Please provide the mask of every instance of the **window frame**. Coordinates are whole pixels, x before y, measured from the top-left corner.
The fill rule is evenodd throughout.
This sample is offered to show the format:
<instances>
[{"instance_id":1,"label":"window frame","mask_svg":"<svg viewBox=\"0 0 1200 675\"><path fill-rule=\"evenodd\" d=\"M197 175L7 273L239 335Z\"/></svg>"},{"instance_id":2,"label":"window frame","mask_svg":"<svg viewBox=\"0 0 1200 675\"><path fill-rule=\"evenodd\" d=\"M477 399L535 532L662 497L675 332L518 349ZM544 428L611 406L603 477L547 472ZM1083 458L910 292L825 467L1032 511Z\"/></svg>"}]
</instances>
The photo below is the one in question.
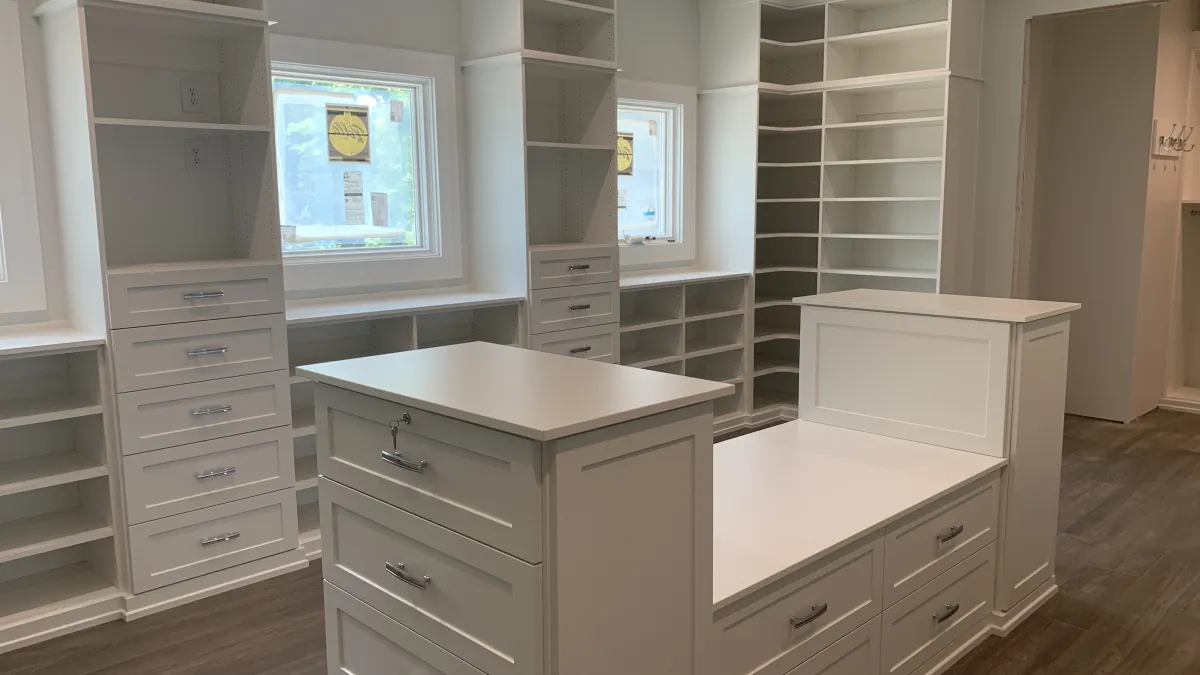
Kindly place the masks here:
<instances>
[{"instance_id":1,"label":"window frame","mask_svg":"<svg viewBox=\"0 0 1200 675\"><path fill-rule=\"evenodd\" d=\"M695 221L696 195L696 158L698 93L695 87L640 81L618 78L617 83L618 108L626 104L659 110L668 109L677 113L672 125L672 137L664 149L669 153L666 173L669 183L666 188L667 205L673 215L674 241L645 244L641 246L630 246L619 240L620 264L623 269L643 269L690 265L696 261L696 232Z\"/></svg>"},{"instance_id":2,"label":"window frame","mask_svg":"<svg viewBox=\"0 0 1200 675\"><path fill-rule=\"evenodd\" d=\"M0 106L0 146L9 150L8 161L0 165L0 268L0 315L40 312L48 310L39 216L35 183L31 124L21 29L22 19L20 5L12 0L0 0L0 90L5 96L5 105Z\"/></svg>"},{"instance_id":3,"label":"window frame","mask_svg":"<svg viewBox=\"0 0 1200 675\"><path fill-rule=\"evenodd\" d=\"M414 143L422 148L417 154L418 169L423 166L427 175L417 178L417 187L425 214L424 247L385 251L357 250L284 256L285 288L289 293L354 293L365 289L459 284L463 277L462 207L460 182L457 66L452 56L278 35L271 36L272 74L318 77L351 77L346 71L360 72L380 81L422 87L426 93L421 103L425 116Z\"/></svg>"}]
</instances>

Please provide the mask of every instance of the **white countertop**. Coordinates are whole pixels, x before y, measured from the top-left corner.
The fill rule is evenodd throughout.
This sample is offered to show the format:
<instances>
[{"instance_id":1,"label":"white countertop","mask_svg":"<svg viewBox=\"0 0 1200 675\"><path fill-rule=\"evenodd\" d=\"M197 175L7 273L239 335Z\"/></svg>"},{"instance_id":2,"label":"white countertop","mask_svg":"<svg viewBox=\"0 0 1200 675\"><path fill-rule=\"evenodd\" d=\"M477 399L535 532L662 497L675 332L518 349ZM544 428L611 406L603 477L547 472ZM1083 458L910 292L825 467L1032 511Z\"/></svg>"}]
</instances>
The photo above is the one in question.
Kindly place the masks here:
<instances>
[{"instance_id":1,"label":"white countertop","mask_svg":"<svg viewBox=\"0 0 1200 675\"><path fill-rule=\"evenodd\" d=\"M309 379L535 440L549 441L719 398L734 392L734 386L609 364L484 343L470 343L298 368L297 373Z\"/></svg>"},{"instance_id":2,"label":"white countertop","mask_svg":"<svg viewBox=\"0 0 1200 675\"><path fill-rule=\"evenodd\" d=\"M34 355L40 353L67 351L105 345L106 337L103 333L84 331L74 327L65 321L22 325L0 328L0 356Z\"/></svg>"},{"instance_id":3,"label":"white countertop","mask_svg":"<svg viewBox=\"0 0 1200 675\"><path fill-rule=\"evenodd\" d=\"M907 292L861 289L797 298L795 302L801 305L936 316L1014 323L1026 323L1079 310L1081 304L1014 299L948 295Z\"/></svg>"},{"instance_id":4,"label":"white countertop","mask_svg":"<svg viewBox=\"0 0 1200 675\"><path fill-rule=\"evenodd\" d=\"M453 309L467 309L524 302L525 296L481 291L468 287L448 288L296 300L289 300L286 305L287 325L327 323L394 316L423 312Z\"/></svg>"},{"instance_id":5,"label":"white countertop","mask_svg":"<svg viewBox=\"0 0 1200 675\"><path fill-rule=\"evenodd\" d=\"M638 271L626 271L621 273L620 287L624 289L645 288L730 279L750 277L749 273L724 270L705 269L696 267L684 267L682 268L666 268Z\"/></svg>"},{"instance_id":6,"label":"white countertop","mask_svg":"<svg viewBox=\"0 0 1200 675\"><path fill-rule=\"evenodd\" d=\"M1006 460L798 420L718 444L714 454L714 604L718 609L813 562L860 537L872 533L926 505L1006 465Z\"/></svg>"}]
</instances>

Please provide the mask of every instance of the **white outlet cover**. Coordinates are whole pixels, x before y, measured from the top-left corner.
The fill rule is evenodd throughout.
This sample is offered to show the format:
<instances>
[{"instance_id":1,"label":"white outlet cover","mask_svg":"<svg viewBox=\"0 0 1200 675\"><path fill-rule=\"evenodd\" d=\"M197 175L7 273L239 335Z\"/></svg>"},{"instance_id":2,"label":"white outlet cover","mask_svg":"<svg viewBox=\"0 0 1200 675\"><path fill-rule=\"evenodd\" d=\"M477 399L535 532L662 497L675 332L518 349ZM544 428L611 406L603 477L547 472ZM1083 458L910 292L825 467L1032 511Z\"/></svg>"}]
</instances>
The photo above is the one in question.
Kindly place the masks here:
<instances>
[{"instance_id":1,"label":"white outlet cover","mask_svg":"<svg viewBox=\"0 0 1200 675\"><path fill-rule=\"evenodd\" d=\"M203 166L205 161L205 143L201 140L188 140L185 144L185 167L188 172L200 170Z\"/></svg>"},{"instance_id":2,"label":"white outlet cover","mask_svg":"<svg viewBox=\"0 0 1200 675\"><path fill-rule=\"evenodd\" d=\"M185 78L180 81L180 86L181 108L183 113L203 113L205 108L203 97L203 86L200 80Z\"/></svg>"}]
</instances>

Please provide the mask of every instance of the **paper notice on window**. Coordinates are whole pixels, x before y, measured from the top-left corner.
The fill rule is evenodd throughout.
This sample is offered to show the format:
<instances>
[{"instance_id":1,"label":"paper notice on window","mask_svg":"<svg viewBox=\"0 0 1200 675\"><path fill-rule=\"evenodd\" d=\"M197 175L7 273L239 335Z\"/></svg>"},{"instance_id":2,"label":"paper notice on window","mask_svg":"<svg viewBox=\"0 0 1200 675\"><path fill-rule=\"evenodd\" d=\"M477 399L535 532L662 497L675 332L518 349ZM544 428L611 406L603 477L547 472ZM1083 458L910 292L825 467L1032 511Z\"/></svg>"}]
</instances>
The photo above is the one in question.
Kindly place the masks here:
<instances>
[{"instance_id":1,"label":"paper notice on window","mask_svg":"<svg viewBox=\"0 0 1200 675\"><path fill-rule=\"evenodd\" d=\"M621 188L618 192L618 209L627 209L627 190Z\"/></svg>"},{"instance_id":2,"label":"paper notice on window","mask_svg":"<svg viewBox=\"0 0 1200 675\"><path fill-rule=\"evenodd\" d=\"M332 162L346 162L371 163L371 157L369 108L365 106L356 106L326 104L328 158Z\"/></svg>"},{"instance_id":3,"label":"paper notice on window","mask_svg":"<svg viewBox=\"0 0 1200 675\"><path fill-rule=\"evenodd\" d=\"M372 192L371 199L372 225L377 228L387 228L389 224L388 193L380 193Z\"/></svg>"},{"instance_id":4,"label":"paper notice on window","mask_svg":"<svg viewBox=\"0 0 1200 675\"><path fill-rule=\"evenodd\" d=\"M390 114L391 122L401 124L404 122L404 101L396 99L391 101L390 110Z\"/></svg>"},{"instance_id":5,"label":"paper notice on window","mask_svg":"<svg viewBox=\"0 0 1200 675\"><path fill-rule=\"evenodd\" d=\"M359 226L366 225L366 209L364 195L363 171L349 171L343 173L345 206L346 226Z\"/></svg>"}]
</instances>

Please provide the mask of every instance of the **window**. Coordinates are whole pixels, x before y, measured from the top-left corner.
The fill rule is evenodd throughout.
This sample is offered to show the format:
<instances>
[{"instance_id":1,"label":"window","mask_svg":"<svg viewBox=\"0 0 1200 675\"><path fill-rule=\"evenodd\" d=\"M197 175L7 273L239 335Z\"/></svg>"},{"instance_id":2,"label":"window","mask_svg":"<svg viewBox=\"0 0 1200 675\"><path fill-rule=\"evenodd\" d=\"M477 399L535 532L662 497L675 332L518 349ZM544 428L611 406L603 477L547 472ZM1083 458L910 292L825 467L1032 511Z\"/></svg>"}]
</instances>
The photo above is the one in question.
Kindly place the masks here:
<instances>
[{"instance_id":1,"label":"window","mask_svg":"<svg viewBox=\"0 0 1200 675\"><path fill-rule=\"evenodd\" d=\"M454 67L452 57L280 36L273 39L273 82L282 244L288 291L366 288L459 279L462 275L460 248Z\"/></svg>"},{"instance_id":2,"label":"window","mask_svg":"<svg viewBox=\"0 0 1200 675\"><path fill-rule=\"evenodd\" d=\"M0 98L5 102L0 108L0 147L4 147L4 161L0 166L0 314L40 312L47 310L35 187L33 181L33 158L20 26L22 21L18 4L9 0L0 0Z\"/></svg>"},{"instance_id":3,"label":"window","mask_svg":"<svg viewBox=\"0 0 1200 675\"><path fill-rule=\"evenodd\" d=\"M622 265L628 268L640 268L686 264L695 260L695 238L690 223L694 209L694 156L696 89L688 87L618 80L618 239L622 246Z\"/></svg>"}]
</instances>

